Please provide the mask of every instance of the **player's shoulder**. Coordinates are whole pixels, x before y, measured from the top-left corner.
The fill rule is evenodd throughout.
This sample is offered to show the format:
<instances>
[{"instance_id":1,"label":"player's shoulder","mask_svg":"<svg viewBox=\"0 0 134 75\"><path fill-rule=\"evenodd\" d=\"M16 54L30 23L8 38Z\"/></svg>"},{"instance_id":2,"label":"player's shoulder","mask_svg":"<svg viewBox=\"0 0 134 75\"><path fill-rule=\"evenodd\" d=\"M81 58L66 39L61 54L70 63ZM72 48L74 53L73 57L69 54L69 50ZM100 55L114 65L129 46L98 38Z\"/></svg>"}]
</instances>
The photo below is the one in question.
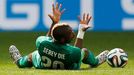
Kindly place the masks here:
<instances>
[{"instance_id":1,"label":"player's shoulder","mask_svg":"<svg viewBox=\"0 0 134 75\"><path fill-rule=\"evenodd\" d=\"M52 38L47 36L39 36L36 41L41 43L44 42L51 42L52 40Z\"/></svg>"},{"instance_id":2,"label":"player's shoulder","mask_svg":"<svg viewBox=\"0 0 134 75\"><path fill-rule=\"evenodd\" d=\"M67 49L72 51L75 52L81 52L81 49L75 46L68 44L67 45Z\"/></svg>"},{"instance_id":3,"label":"player's shoulder","mask_svg":"<svg viewBox=\"0 0 134 75\"><path fill-rule=\"evenodd\" d=\"M43 36L39 36L36 40L36 47L38 48L39 47L41 43L47 43L52 41L52 38L51 37Z\"/></svg>"},{"instance_id":4,"label":"player's shoulder","mask_svg":"<svg viewBox=\"0 0 134 75\"><path fill-rule=\"evenodd\" d=\"M45 41L48 40L52 40L52 38L47 36L40 36L36 39L39 40Z\"/></svg>"}]
</instances>

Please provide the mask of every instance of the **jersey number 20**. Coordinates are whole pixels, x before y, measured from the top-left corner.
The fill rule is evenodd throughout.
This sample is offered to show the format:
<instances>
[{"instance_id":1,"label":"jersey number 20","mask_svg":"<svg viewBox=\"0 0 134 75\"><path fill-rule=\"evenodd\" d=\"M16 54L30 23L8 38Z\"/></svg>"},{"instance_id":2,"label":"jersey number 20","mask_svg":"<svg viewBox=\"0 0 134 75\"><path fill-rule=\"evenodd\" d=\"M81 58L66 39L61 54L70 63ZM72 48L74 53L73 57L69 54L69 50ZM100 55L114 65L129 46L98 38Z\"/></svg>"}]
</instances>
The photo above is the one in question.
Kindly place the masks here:
<instances>
[{"instance_id":1,"label":"jersey number 20","mask_svg":"<svg viewBox=\"0 0 134 75\"><path fill-rule=\"evenodd\" d=\"M60 61L54 60L56 61L51 61L51 59L45 56L42 56L42 60L44 61L44 67L50 68L52 64L52 68L54 69L58 69L58 65L59 65L59 69L64 69L64 63L63 63Z\"/></svg>"}]
</instances>

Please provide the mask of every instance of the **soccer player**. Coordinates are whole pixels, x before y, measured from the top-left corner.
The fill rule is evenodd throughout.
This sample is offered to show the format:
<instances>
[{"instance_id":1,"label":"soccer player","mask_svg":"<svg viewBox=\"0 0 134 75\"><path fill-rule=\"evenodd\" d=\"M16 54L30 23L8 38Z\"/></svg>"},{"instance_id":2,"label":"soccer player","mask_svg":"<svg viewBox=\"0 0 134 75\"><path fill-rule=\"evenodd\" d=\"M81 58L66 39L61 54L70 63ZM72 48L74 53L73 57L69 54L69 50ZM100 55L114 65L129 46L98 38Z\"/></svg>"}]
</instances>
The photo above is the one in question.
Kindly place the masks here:
<instances>
[{"instance_id":1,"label":"soccer player","mask_svg":"<svg viewBox=\"0 0 134 75\"><path fill-rule=\"evenodd\" d=\"M49 31L48 32L46 36L41 36L37 38L36 43L37 50L33 52L28 55L22 57L18 49L13 45L12 44L9 48L9 52L12 58L16 64L19 68L31 67L33 66L38 69L80 69L81 63L82 62L89 65L93 67L95 67L101 64L106 61L106 55L108 54L108 50L104 51L97 56L95 57L93 53L89 50L85 48L82 48L83 42L84 34L88 28L92 27L91 26L87 24L90 22L91 18L92 17L88 15L90 14L83 14L82 19L79 16L79 23L80 21L78 32L74 46L69 44L75 37L74 33L72 29L69 25L70 24L64 23L59 23L61 16L64 11L64 8L61 12L60 10L62 6L61 3L59 6L58 2L55 7L53 3L52 7L53 15L50 14L48 15L52 21L52 24Z\"/></svg>"}]
</instances>

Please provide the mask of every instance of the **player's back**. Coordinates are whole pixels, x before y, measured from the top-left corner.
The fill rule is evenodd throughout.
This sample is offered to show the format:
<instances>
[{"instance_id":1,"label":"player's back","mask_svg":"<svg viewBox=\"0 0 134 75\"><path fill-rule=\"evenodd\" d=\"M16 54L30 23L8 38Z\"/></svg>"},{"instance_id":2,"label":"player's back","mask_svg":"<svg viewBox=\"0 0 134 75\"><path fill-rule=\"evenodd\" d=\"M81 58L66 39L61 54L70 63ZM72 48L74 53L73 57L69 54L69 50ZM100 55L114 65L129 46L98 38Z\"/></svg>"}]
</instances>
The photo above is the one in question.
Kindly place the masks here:
<instances>
[{"instance_id":1,"label":"player's back","mask_svg":"<svg viewBox=\"0 0 134 75\"><path fill-rule=\"evenodd\" d=\"M44 62L44 67L47 69L79 69L80 67L81 52L79 48L72 46L68 44L60 45L62 44L55 43L51 40L45 40L41 42L39 48L39 53L41 57L43 64Z\"/></svg>"}]
</instances>

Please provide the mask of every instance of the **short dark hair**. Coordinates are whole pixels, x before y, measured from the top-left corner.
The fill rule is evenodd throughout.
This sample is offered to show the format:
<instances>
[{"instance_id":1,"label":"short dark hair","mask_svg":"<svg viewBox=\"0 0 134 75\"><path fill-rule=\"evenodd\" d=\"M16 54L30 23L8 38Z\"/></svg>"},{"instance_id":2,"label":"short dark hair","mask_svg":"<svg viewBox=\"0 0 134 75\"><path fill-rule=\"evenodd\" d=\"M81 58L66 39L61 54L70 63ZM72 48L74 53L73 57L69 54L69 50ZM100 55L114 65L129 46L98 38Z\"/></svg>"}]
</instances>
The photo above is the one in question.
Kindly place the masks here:
<instances>
[{"instance_id":1,"label":"short dark hair","mask_svg":"<svg viewBox=\"0 0 134 75\"><path fill-rule=\"evenodd\" d=\"M52 30L51 34L55 41L56 41L63 44L68 43L70 43L72 39L71 37L70 39L70 37L72 33L73 32L71 27L66 23L59 23L55 25L52 29Z\"/></svg>"}]
</instances>

